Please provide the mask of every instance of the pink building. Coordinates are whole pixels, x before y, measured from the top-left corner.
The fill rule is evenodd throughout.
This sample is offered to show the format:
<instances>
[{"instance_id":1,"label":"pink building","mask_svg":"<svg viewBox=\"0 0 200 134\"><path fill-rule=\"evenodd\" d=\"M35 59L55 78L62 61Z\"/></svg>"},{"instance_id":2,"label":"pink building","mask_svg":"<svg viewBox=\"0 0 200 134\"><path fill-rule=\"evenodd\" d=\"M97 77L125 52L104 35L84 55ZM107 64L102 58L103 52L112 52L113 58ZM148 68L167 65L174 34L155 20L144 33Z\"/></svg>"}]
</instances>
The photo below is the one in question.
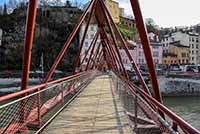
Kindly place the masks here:
<instances>
[{"instance_id":1,"label":"pink building","mask_svg":"<svg viewBox=\"0 0 200 134\"><path fill-rule=\"evenodd\" d=\"M131 54L136 63L136 64L140 65L144 65L146 64L146 60L144 54L144 52L142 46L140 42L138 42L135 46L134 48L130 49L129 50L129 51ZM154 59L154 63L158 65L158 64L162 64L163 58L163 48L161 43L157 42L151 42L151 47L153 59ZM121 53L123 63L128 66L129 64L130 66L130 62L128 57L125 52L125 50L121 49L120 50L120 55Z\"/></svg>"}]
</instances>

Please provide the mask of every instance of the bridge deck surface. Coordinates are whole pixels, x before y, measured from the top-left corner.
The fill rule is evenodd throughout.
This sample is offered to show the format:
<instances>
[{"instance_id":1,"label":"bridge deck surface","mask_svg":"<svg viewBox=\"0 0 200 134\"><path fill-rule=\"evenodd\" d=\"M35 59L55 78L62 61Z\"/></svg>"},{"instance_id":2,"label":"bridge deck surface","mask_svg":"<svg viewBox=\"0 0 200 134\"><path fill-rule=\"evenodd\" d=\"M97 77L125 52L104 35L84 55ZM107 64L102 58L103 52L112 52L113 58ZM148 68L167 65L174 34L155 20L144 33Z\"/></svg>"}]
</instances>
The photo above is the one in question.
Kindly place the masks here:
<instances>
[{"instance_id":1,"label":"bridge deck surface","mask_svg":"<svg viewBox=\"0 0 200 134\"><path fill-rule=\"evenodd\" d=\"M118 98L115 94L113 84L111 80L107 75L103 75L98 77L94 79L78 97L65 109L51 122L43 132L43 134L97 134L131 134L132 132L128 124L128 120L125 114L120 102Z\"/></svg>"}]
</instances>

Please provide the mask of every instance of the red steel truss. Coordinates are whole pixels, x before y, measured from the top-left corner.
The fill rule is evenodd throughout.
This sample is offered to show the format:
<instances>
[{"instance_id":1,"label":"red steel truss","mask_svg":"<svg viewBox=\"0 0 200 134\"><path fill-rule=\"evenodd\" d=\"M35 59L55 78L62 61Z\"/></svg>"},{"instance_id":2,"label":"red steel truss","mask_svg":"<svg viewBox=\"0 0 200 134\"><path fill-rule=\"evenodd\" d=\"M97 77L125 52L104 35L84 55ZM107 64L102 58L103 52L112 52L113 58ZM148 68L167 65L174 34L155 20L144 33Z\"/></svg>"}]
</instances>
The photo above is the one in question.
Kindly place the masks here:
<instances>
[{"instance_id":1,"label":"red steel truss","mask_svg":"<svg viewBox=\"0 0 200 134\"><path fill-rule=\"evenodd\" d=\"M38 122L40 128L40 118L43 116L61 102L64 103L64 97L74 92L81 82L86 83L93 77L95 72L92 70L98 70L102 71L106 67L110 70L124 83L128 85L132 92L129 94L137 93L144 98L147 104L160 114L164 121L166 115L171 119L173 123L171 128L178 132L178 126L185 133L192 134L196 134L200 132L193 127L162 104L161 94L159 89L151 51L149 41L140 8L138 0L130 0L137 26L139 32L148 66L153 89L154 95L151 94L140 72L138 67L129 52L127 45L120 32L113 20L103 0L92 0L78 21L75 27L55 60L55 61L42 84L28 88L29 73L30 69L31 53L34 31L37 6L37 0L30 0L29 3L28 13L25 36L23 60L23 69L21 87L21 91L0 97L0 102L7 101L16 97L26 97L20 103L20 118L19 122L12 122L13 119L8 121L10 122L2 128L0 128L0 132L5 133L5 132L14 133L20 130L25 133L27 133L27 125L32 125ZM52 81L50 81L53 74L60 62L63 56L69 47L72 40L77 33L86 17L89 16L78 51L73 64L73 75ZM131 63L142 86L142 89L138 87L132 82L130 80L127 72L122 61L122 58L119 51L119 44L118 40L120 41ZM48 100L44 104L40 104L40 94L44 89L46 87L64 82L65 81L70 81L69 89L63 86L63 90ZM97 22L99 28L94 37L93 40L85 54L81 62L80 57L85 39L90 23L94 16ZM38 92L33 100L32 105L38 104L32 108L27 113L25 105L27 102L28 94ZM87 56L90 56L83 71L81 68ZM101 40L97 47L97 39ZM149 113L149 118L155 118ZM140 106L143 106L143 102L139 102ZM84 72L76 72L76 70L81 70ZM143 109L147 113L150 111ZM80 60L80 66L78 64Z\"/></svg>"}]
</instances>

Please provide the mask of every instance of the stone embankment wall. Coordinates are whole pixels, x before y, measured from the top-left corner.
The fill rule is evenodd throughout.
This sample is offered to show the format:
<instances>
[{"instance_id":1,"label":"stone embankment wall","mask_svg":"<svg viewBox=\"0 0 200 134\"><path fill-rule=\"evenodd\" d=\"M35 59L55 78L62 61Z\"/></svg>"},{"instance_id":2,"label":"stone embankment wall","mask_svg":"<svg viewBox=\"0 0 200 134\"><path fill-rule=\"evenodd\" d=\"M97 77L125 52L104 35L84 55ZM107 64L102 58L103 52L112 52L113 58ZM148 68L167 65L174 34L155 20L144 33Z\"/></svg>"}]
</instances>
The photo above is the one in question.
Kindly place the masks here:
<instances>
[{"instance_id":1,"label":"stone embankment wall","mask_svg":"<svg viewBox=\"0 0 200 134\"><path fill-rule=\"evenodd\" d=\"M163 96L200 96L200 80L185 79L175 78L165 78L163 77L158 79L160 89Z\"/></svg>"}]
</instances>

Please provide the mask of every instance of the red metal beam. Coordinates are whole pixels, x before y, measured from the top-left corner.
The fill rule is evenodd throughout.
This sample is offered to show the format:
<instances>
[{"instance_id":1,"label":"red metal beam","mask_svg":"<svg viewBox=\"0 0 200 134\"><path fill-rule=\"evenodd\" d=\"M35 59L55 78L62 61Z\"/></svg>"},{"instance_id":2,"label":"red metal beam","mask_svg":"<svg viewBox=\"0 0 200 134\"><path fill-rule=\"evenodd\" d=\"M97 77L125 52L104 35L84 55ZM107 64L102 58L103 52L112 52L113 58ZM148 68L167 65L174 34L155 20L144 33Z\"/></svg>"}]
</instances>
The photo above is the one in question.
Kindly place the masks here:
<instances>
[{"instance_id":1,"label":"red metal beam","mask_svg":"<svg viewBox=\"0 0 200 134\"><path fill-rule=\"evenodd\" d=\"M30 0L29 2L28 11L28 15L26 25L26 29L24 45L23 62L22 78L21 85L21 90L23 90L27 89L29 78L30 64L31 60L32 44L34 35L35 23L36 16L37 10L37 0Z\"/></svg>"},{"instance_id":2,"label":"red metal beam","mask_svg":"<svg viewBox=\"0 0 200 134\"><path fill-rule=\"evenodd\" d=\"M112 38L116 53L118 57L120 63L123 71L126 78L129 79L129 77L126 70L125 69L124 65L123 64L122 60L118 47L119 46L116 40L116 38L113 31L110 23L105 12L104 13L106 20L109 30L111 33L111 38ZM104 29L103 27L102 30L103 31L105 32L103 33L106 33ZM105 36L106 35L108 34L105 34ZM110 43L109 45L111 45Z\"/></svg>"},{"instance_id":3,"label":"red metal beam","mask_svg":"<svg viewBox=\"0 0 200 134\"><path fill-rule=\"evenodd\" d=\"M120 63L122 67L124 75L128 80L129 78L127 72L125 69L123 64L122 61L118 48L118 45L113 31L109 21L107 18L107 16L103 9L103 8L100 9L102 9L101 13L102 13L104 17L102 19L104 20L105 18L106 23L111 34L111 37L113 41L114 46L116 50L118 57L120 61ZM97 18L97 22L99 27L102 29L104 29L105 25L103 24L101 24L100 19L101 18ZM101 2L101 0L98 1ZM101 7L97 7L99 8Z\"/></svg>"},{"instance_id":4,"label":"red metal beam","mask_svg":"<svg viewBox=\"0 0 200 134\"><path fill-rule=\"evenodd\" d=\"M86 52L83 59L82 60L80 65L82 65L83 64L85 60L93 45L96 45L94 43L96 38L99 34L99 32L96 32L94 37L92 41L89 46L89 47Z\"/></svg>"},{"instance_id":5,"label":"red metal beam","mask_svg":"<svg viewBox=\"0 0 200 134\"><path fill-rule=\"evenodd\" d=\"M119 68L116 68L115 64L116 65L114 60L112 56L111 57L111 53L105 43L103 43L104 49L105 47L106 57L110 57L109 58L108 60L112 67L112 70L114 70L118 72L120 71L116 70Z\"/></svg>"},{"instance_id":6,"label":"red metal beam","mask_svg":"<svg viewBox=\"0 0 200 134\"><path fill-rule=\"evenodd\" d=\"M97 70L101 70L99 69L100 67L100 63L103 56L102 57L103 51L101 51L99 56L97 60L97 64L95 66Z\"/></svg>"},{"instance_id":7,"label":"red metal beam","mask_svg":"<svg viewBox=\"0 0 200 134\"><path fill-rule=\"evenodd\" d=\"M109 45L104 41L103 41L108 54L110 57L111 61L113 61L113 64L115 71L120 72L118 67L116 63L117 63L116 60L116 56L115 58L112 52L112 50L110 50ZM119 64L119 63L118 62L118 64Z\"/></svg>"},{"instance_id":8,"label":"red metal beam","mask_svg":"<svg viewBox=\"0 0 200 134\"><path fill-rule=\"evenodd\" d=\"M102 46L103 54L104 59L106 62L109 69L111 68L110 64L106 55L107 55L105 46Z\"/></svg>"},{"instance_id":9,"label":"red metal beam","mask_svg":"<svg viewBox=\"0 0 200 134\"><path fill-rule=\"evenodd\" d=\"M82 39L80 45L79 49L78 54L77 54L73 64L73 75L75 73L76 69L77 65L78 67L79 58L80 60L80 55L82 50L86 35L87 35L87 33L89 26L90 23L95 10L97 2L97 0L96 0L92 7L91 8L91 12L90 10L88 21L86 25Z\"/></svg>"},{"instance_id":10,"label":"red metal beam","mask_svg":"<svg viewBox=\"0 0 200 134\"><path fill-rule=\"evenodd\" d=\"M149 101L156 107L161 111L167 115L171 119L182 129L184 130L189 134L199 134L200 132L200 131L199 131L193 127L188 123L184 120L169 109L161 103L145 92L141 89L139 88L129 81L128 81L121 77L121 79L122 79L127 82L134 91L135 88L137 92L143 97Z\"/></svg>"},{"instance_id":11,"label":"red metal beam","mask_svg":"<svg viewBox=\"0 0 200 134\"><path fill-rule=\"evenodd\" d=\"M97 44L99 45L97 48L96 53L95 51L95 56L93 58L93 64L91 68L92 69L93 69L96 62L96 60L100 51L100 49L101 43Z\"/></svg>"},{"instance_id":12,"label":"red metal beam","mask_svg":"<svg viewBox=\"0 0 200 134\"><path fill-rule=\"evenodd\" d=\"M95 38L93 46L90 54L89 59L87 63L85 71L87 71L90 63L91 58L93 54L96 44L97 40L99 36L99 35L98 33L96 37L93 38ZM98 32L99 34L99 31Z\"/></svg>"},{"instance_id":13,"label":"red metal beam","mask_svg":"<svg viewBox=\"0 0 200 134\"><path fill-rule=\"evenodd\" d=\"M111 46L106 43L107 37L108 36L104 33L103 32L102 30L104 29L101 29L101 34L100 32L102 42L102 46L106 46L105 47L108 52L108 53L111 57L111 58L114 62L114 69L115 67L116 71L120 71L118 69L117 63L116 65L116 60L112 53L108 47L109 46ZM110 42L110 44L111 44L111 43ZM119 63L119 65L120 65L120 64Z\"/></svg>"},{"instance_id":14,"label":"red metal beam","mask_svg":"<svg viewBox=\"0 0 200 134\"><path fill-rule=\"evenodd\" d=\"M153 88L155 95L156 100L157 100L162 103L162 99L158 84L157 79L156 73L154 68L154 64L151 51L149 39L147 35L147 32L143 19L140 7L138 0L130 0L134 15L135 15L136 25L137 26L140 37L142 43L145 56L149 70ZM164 113L163 115L160 111L161 116L164 117Z\"/></svg>"},{"instance_id":15,"label":"red metal beam","mask_svg":"<svg viewBox=\"0 0 200 134\"><path fill-rule=\"evenodd\" d=\"M119 67L120 70L123 71L123 65L122 67L123 62L121 65L120 60L117 54L116 55L116 50L114 49L112 44L108 37L107 33L103 30L102 29L103 34L105 37L105 39L107 43L106 43L108 47L109 47L113 56L117 62L116 62Z\"/></svg>"},{"instance_id":16,"label":"red metal beam","mask_svg":"<svg viewBox=\"0 0 200 134\"><path fill-rule=\"evenodd\" d=\"M146 92L151 95L150 91L149 91L148 87L145 82L141 74L137 65L131 55L128 49L127 45L120 32L118 28L114 22L110 14L109 13L109 12L104 3L102 2L103 7L105 12L106 12L113 27L116 32L116 33L118 36L127 55L135 71L137 76L138 76L140 82Z\"/></svg>"},{"instance_id":17,"label":"red metal beam","mask_svg":"<svg viewBox=\"0 0 200 134\"><path fill-rule=\"evenodd\" d=\"M98 68L98 66L101 60L103 52L103 51L102 49L97 59L97 65L96 63L95 67Z\"/></svg>"},{"instance_id":18,"label":"red metal beam","mask_svg":"<svg viewBox=\"0 0 200 134\"><path fill-rule=\"evenodd\" d=\"M165 106L147 93L138 87L133 83L131 81L127 80L119 74L115 72L114 72L117 77L119 78L130 87L130 91L133 91L133 93L137 92L139 95L147 100L161 111L166 114L169 118L181 128L185 133L190 134L200 134L200 131L196 129L184 120L179 116ZM173 125L172 123L171 125Z\"/></svg>"},{"instance_id":19,"label":"red metal beam","mask_svg":"<svg viewBox=\"0 0 200 134\"><path fill-rule=\"evenodd\" d=\"M56 68L60 62L65 53L69 46L72 40L80 27L82 23L87 15L87 14L89 11L89 10L93 5L95 1L96 0L92 0L94 1L91 1L89 5L85 11L81 16L79 20L73 30L66 42L58 55L53 65L47 75L44 81L44 83L48 82L51 78Z\"/></svg>"},{"instance_id":20,"label":"red metal beam","mask_svg":"<svg viewBox=\"0 0 200 134\"><path fill-rule=\"evenodd\" d=\"M102 51L102 49L101 49L96 57L92 66L92 70L93 69L97 66L95 65L98 64L98 58L102 55L100 55Z\"/></svg>"},{"instance_id":21,"label":"red metal beam","mask_svg":"<svg viewBox=\"0 0 200 134\"><path fill-rule=\"evenodd\" d=\"M31 62L31 58L32 48L33 39L34 35L35 23L37 11L37 0L30 0L29 2L28 9L28 13L26 25L25 39L24 44L23 62L22 78L21 85L21 90L23 90L27 89L28 85L29 78L29 74ZM23 101L21 102L20 103L20 118L21 122L24 122L25 114L25 102Z\"/></svg>"},{"instance_id":22,"label":"red metal beam","mask_svg":"<svg viewBox=\"0 0 200 134\"><path fill-rule=\"evenodd\" d=\"M61 78L57 80L51 81L47 83L45 83L38 85L28 88L25 89L18 92L13 93L0 97L0 102L9 101L7 100L12 99L16 97L22 96L26 94L28 94L32 92L37 91L37 90L45 87L49 85L55 84L60 82L68 80L72 80L82 75L84 75L88 73L89 72L83 72L81 73L77 73L77 74L62 78Z\"/></svg>"}]
</instances>

